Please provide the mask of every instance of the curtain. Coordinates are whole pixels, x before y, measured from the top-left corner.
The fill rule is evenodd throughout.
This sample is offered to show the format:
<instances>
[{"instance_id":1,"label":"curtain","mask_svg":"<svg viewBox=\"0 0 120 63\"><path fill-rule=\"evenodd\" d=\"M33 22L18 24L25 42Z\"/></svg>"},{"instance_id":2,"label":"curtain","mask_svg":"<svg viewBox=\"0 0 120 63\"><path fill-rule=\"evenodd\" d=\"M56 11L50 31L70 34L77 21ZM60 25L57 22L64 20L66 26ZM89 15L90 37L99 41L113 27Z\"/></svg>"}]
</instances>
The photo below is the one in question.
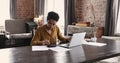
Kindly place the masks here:
<instances>
[{"instance_id":1,"label":"curtain","mask_svg":"<svg viewBox=\"0 0 120 63\"><path fill-rule=\"evenodd\" d=\"M117 1L119 0L107 0L107 5L106 16L105 27L104 31L104 35L109 36L114 36L115 32L115 27L118 15L118 2Z\"/></svg>"},{"instance_id":2,"label":"curtain","mask_svg":"<svg viewBox=\"0 0 120 63\"><path fill-rule=\"evenodd\" d=\"M118 3L117 8L117 12L118 10L117 14L116 25L115 30L115 34L116 36L120 36L120 28L119 30L120 26L120 0L116 1L118 2L117 5Z\"/></svg>"},{"instance_id":3,"label":"curtain","mask_svg":"<svg viewBox=\"0 0 120 63\"><path fill-rule=\"evenodd\" d=\"M44 15L44 8L45 0L39 0L39 15Z\"/></svg>"},{"instance_id":4,"label":"curtain","mask_svg":"<svg viewBox=\"0 0 120 63\"><path fill-rule=\"evenodd\" d=\"M65 10L65 36L67 33L67 26L73 24L71 23L75 22L75 0L65 0L65 8L64 6Z\"/></svg>"},{"instance_id":5,"label":"curtain","mask_svg":"<svg viewBox=\"0 0 120 63\"><path fill-rule=\"evenodd\" d=\"M16 16L16 4L17 0L10 0L10 18L14 19L18 18Z\"/></svg>"}]
</instances>

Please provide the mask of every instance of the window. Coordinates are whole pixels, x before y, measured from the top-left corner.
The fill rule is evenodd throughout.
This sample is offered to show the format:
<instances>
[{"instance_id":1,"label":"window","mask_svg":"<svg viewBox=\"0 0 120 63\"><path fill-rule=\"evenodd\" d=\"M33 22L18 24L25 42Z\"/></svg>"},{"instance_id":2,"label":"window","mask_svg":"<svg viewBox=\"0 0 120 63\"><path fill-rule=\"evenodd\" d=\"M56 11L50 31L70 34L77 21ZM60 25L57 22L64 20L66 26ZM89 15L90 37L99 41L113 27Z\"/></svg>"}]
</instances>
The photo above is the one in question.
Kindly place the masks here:
<instances>
[{"instance_id":1,"label":"window","mask_svg":"<svg viewBox=\"0 0 120 63\"><path fill-rule=\"evenodd\" d=\"M0 5L0 9L1 7L0 12L0 26L3 26L5 29L5 20L10 18L10 8L9 10L10 6L10 0L1 0Z\"/></svg>"},{"instance_id":2,"label":"window","mask_svg":"<svg viewBox=\"0 0 120 63\"><path fill-rule=\"evenodd\" d=\"M44 20L47 21L46 19L48 12L53 11L57 12L59 14L60 18L58 22L57 23L57 24L59 27L63 35L64 33L64 24L65 24L64 20L65 22L64 17L64 0L45 0L45 11L44 15L45 13L44 17L45 15ZM46 22L45 21L45 23L46 23Z\"/></svg>"}]
</instances>

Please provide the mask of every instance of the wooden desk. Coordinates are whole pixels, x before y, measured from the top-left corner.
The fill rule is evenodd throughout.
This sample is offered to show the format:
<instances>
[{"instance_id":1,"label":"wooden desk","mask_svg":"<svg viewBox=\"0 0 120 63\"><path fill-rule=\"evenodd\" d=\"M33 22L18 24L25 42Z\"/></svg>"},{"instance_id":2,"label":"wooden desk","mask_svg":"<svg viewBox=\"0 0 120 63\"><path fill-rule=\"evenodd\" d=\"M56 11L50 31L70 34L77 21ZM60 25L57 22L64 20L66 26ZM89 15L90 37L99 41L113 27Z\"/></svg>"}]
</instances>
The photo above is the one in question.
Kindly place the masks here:
<instances>
[{"instance_id":1,"label":"wooden desk","mask_svg":"<svg viewBox=\"0 0 120 63\"><path fill-rule=\"evenodd\" d=\"M84 45L72 48L71 49L70 51L64 52L56 52L51 50L45 51L41 51L41 52L39 51L33 52L31 48L31 46L19 47L12 48L0 49L0 59L1 59L0 63L93 63L93 62L108 58L109 58L120 55L120 43L119 39L118 41L103 39L99 39L98 41L102 42L106 42L107 44L107 46L100 47L92 46Z\"/></svg>"}]
</instances>

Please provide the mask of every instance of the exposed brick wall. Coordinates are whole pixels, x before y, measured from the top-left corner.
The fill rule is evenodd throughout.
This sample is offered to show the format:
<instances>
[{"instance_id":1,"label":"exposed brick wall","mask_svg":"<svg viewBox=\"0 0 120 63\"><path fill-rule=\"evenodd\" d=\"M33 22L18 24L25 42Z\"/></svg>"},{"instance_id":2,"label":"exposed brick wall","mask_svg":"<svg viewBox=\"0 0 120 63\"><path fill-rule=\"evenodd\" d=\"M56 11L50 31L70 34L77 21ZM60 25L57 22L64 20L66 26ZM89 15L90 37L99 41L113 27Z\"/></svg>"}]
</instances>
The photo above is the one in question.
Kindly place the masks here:
<instances>
[{"instance_id":1,"label":"exposed brick wall","mask_svg":"<svg viewBox=\"0 0 120 63\"><path fill-rule=\"evenodd\" d=\"M93 5L95 17L95 26L105 27L104 26L105 22L106 8L107 0L75 0L75 5L76 3L75 8L75 14L77 19L78 17L79 21L88 21L92 23L94 22L94 17L93 16L92 9L91 11L92 6ZM91 1L92 5L90 4Z\"/></svg>"},{"instance_id":2,"label":"exposed brick wall","mask_svg":"<svg viewBox=\"0 0 120 63\"><path fill-rule=\"evenodd\" d=\"M92 13L90 1L91 1L92 4L94 9L95 19L95 26L99 26L104 27L105 21L106 8L107 0L75 0L75 5L76 3L75 8L75 12L76 18L79 18L79 21L88 21L92 23L94 22L94 20L93 13ZM34 14L34 1L35 0L17 0L17 18L21 19L25 19L32 18L37 15ZM36 8L35 8L36 11L38 9ZM37 11L36 12L37 14Z\"/></svg>"},{"instance_id":3,"label":"exposed brick wall","mask_svg":"<svg viewBox=\"0 0 120 63\"><path fill-rule=\"evenodd\" d=\"M34 0L17 0L17 18L20 19L27 19L35 17L34 16Z\"/></svg>"}]
</instances>

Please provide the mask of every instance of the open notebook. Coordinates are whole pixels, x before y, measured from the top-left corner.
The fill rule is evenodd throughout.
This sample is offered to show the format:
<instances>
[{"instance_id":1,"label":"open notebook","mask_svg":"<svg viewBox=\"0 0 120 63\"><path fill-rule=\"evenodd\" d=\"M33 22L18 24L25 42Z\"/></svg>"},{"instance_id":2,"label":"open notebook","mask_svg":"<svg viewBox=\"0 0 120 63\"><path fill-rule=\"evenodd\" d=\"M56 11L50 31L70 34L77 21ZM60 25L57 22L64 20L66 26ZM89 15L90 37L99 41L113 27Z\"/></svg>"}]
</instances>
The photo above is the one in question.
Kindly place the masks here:
<instances>
[{"instance_id":1,"label":"open notebook","mask_svg":"<svg viewBox=\"0 0 120 63\"><path fill-rule=\"evenodd\" d=\"M68 48L76 46L81 45L84 40L84 39L86 32L81 32L83 33L74 33L70 42L65 44L60 44L59 46Z\"/></svg>"}]
</instances>

